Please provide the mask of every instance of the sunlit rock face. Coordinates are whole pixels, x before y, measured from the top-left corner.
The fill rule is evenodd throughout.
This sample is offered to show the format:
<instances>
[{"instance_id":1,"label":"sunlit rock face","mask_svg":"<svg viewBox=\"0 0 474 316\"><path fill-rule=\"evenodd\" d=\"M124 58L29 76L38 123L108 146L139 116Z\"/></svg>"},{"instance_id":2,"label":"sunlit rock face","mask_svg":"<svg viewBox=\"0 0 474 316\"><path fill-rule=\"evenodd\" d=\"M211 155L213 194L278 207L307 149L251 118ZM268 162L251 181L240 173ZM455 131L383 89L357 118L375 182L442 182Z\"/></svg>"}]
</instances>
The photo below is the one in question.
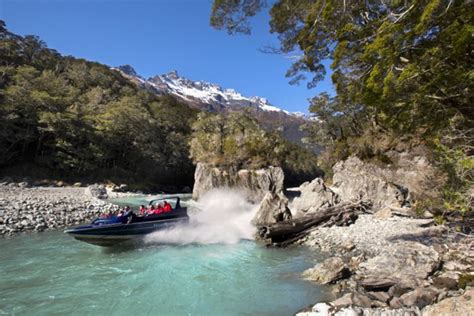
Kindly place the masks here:
<instances>
[{"instance_id":1,"label":"sunlit rock face","mask_svg":"<svg viewBox=\"0 0 474 316\"><path fill-rule=\"evenodd\" d=\"M393 178L392 173L389 169L384 169L369 163L365 163L358 158L354 156L338 163L333 168L334 173L332 189L338 194L343 201L347 201L363 199L371 201L375 210L381 209L388 206L401 207L409 204L409 192L407 188L399 182L395 182Z\"/></svg>"},{"instance_id":2,"label":"sunlit rock face","mask_svg":"<svg viewBox=\"0 0 474 316\"><path fill-rule=\"evenodd\" d=\"M254 170L240 169L233 167L222 167L218 168L204 163L198 163L195 172L195 181L193 191L193 199L197 200L207 192L216 188L235 188L241 190L245 195L248 200L254 203L260 203L268 192L283 192L283 187L284 175L283 170L279 167L270 167L263 169Z\"/></svg>"}]
</instances>

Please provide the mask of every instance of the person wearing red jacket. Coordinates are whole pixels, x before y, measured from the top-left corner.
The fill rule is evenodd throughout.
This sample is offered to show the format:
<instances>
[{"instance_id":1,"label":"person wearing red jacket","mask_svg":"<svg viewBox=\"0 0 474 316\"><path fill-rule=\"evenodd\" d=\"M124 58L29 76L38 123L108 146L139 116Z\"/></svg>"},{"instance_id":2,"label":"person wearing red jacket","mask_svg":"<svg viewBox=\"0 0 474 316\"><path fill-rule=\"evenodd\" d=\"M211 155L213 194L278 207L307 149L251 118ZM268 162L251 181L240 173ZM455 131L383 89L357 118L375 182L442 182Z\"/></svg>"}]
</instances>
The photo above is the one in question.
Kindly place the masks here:
<instances>
[{"instance_id":1,"label":"person wearing red jacket","mask_svg":"<svg viewBox=\"0 0 474 316\"><path fill-rule=\"evenodd\" d=\"M164 201L164 205L163 210L165 212L170 212L172 209L171 205L166 201Z\"/></svg>"},{"instance_id":2,"label":"person wearing red jacket","mask_svg":"<svg viewBox=\"0 0 474 316\"><path fill-rule=\"evenodd\" d=\"M157 205L154 213L155 214L157 215L163 213L164 211L164 209L162 205L161 204L161 203Z\"/></svg>"}]
</instances>

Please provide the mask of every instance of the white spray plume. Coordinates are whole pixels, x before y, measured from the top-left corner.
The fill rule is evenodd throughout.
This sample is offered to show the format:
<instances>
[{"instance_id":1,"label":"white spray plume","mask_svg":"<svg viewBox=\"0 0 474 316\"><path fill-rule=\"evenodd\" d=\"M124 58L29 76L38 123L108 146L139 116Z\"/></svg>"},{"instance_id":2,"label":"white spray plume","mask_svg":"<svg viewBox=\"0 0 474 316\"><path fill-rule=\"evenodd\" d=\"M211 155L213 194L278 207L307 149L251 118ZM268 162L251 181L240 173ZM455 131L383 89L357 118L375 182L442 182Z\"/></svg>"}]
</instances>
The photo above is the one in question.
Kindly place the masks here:
<instances>
[{"instance_id":1,"label":"white spray plume","mask_svg":"<svg viewBox=\"0 0 474 316\"><path fill-rule=\"evenodd\" d=\"M173 244L234 244L243 239L254 239L255 227L250 223L259 207L249 203L242 192L236 190L226 189L215 189L205 194L198 202L188 203L189 223L181 225L168 229L155 232L146 236L144 240L148 243Z\"/></svg>"}]
</instances>

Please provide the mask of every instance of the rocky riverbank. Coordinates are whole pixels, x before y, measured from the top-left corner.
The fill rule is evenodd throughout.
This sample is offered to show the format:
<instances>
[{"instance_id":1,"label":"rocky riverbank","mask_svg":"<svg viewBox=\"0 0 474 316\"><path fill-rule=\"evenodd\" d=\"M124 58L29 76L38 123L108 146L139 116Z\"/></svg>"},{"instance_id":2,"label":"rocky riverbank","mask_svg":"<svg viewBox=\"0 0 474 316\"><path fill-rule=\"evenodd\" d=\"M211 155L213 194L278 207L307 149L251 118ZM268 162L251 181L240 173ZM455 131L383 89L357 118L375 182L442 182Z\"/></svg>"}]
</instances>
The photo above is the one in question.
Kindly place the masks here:
<instances>
[{"instance_id":1,"label":"rocky riverbank","mask_svg":"<svg viewBox=\"0 0 474 316\"><path fill-rule=\"evenodd\" d=\"M467 293L474 294L470 287L474 285L474 241L472 237L456 233L443 226L437 226L429 219L416 219L395 216L381 219L376 215L361 215L354 224L346 227L320 227L307 236L301 243L328 252L334 256L306 271L302 275L305 279L324 284L335 284L334 290L340 297L334 301L316 304L311 309L299 314L304 315L325 315L329 313L343 315L419 315L430 309L432 315L443 315L437 308L445 308L448 303L456 304L458 296L463 296L466 305L453 314L449 313L444 315L469 315L474 309L474 295L471 300ZM453 312L456 306L452 304Z\"/></svg>"},{"instance_id":2,"label":"rocky riverbank","mask_svg":"<svg viewBox=\"0 0 474 316\"><path fill-rule=\"evenodd\" d=\"M251 201L258 198L261 202L254 221L258 229L257 235L270 244L281 247L294 243L304 245L328 252L327 260L302 273L302 278L322 284L332 284L337 299L330 302L321 302L297 314L301 316L332 315L470 315L474 309L474 240L471 228L466 227L469 234L460 233L446 225L438 225L430 212L414 208L418 196L425 195L436 176L428 160L422 157L411 157L411 161L405 156L397 166L384 167L352 157L335 165L333 169L334 175L330 186L317 178L288 193L295 198L289 201L282 189L280 177L265 176L265 186L258 185L260 181L227 181L230 173L225 170L201 168L199 176L201 180L195 188L203 192L212 188L222 186L236 187L246 193ZM248 170L234 171L232 175L249 174ZM261 175L271 174L270 170L260 170Z\"/></svg>"},{"instance_id":3,"label":"rocky riverbank","mask_svg":"<svg viewBox=\"0 0 474 316\"><path fill-rule=\"evenodd\" d=\"M297 242L326 252L333 256L302 273L303 278L322 284L333 284L335 293L340 297L330 302L321 302L299 313L300 316L337 315L474 315L474 235L459 233L448 226L436 224L429 213L420 214L411 208L410 191L404 183L394 183L385 176L380 168L365 164L354 157L335 166L334 186L328 186L320 179L316 179L310 183L306 183L299 188L300 194L290 205L295 217L320 212L326 207L336 206L342 201L366 200L371 202L374 207L366 214L361 214L349 223L344 222L343 225L325 224L315 227L303 238Z\"/></svg>"},{"instance_id":4,"label":"rocky riverbank","mask_svg":"<svg viewBox=\"0 0 474 316\"><path fill-rule=\"evenodd\" d=\"M27 182L17 183L11 182L0 184L0 236L11 236L20 232L35 231L41 231L75 225L90 221L98 216L98 215L108 211L115 211L117 207L97 198L97 196L85 187L30 187Z\"/></svg>"}]
</instances>

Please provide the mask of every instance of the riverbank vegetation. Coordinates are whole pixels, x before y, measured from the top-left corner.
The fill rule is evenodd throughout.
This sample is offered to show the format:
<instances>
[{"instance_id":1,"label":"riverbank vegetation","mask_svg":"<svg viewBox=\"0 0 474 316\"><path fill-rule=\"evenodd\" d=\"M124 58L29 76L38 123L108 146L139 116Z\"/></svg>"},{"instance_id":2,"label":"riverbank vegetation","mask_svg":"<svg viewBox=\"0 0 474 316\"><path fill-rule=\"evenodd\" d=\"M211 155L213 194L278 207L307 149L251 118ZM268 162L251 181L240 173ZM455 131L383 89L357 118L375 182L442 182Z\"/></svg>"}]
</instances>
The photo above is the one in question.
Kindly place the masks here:
<instances>
[{"instance_id":1,"label":"riverbank vegetation","mask_svg":"<svg viewBox=\"0 0 474 316\"><path fill-rule=\"evenodd\" d=\"M403 148L404 153L422 147L425 155L443 172L445 180L436 188L437 197L418 202L423 207L466 214L472 209L472 189L474 178L474 111L472 105L472 61L473 2L467 1L435 0L413 1L347 1L327 0L305 1L279 0L270 6L270 31L278 35L280 46L265 49L274 53L290 54L298 56L287 74L293 84L307 80L309 89L315 86L327 75L323 62L331 61L332 79L336 92L334 96L322 94L313 98L309 110L322 120L308 128L312 133L312 141L325 146L326 152L321 158L327 170L336 162L353 154L387 164L393 163L386 153ZM249 19L267 6L265 1L243 1L215 0L210 24L219 29L225 29L230 33L250 33Z\"/></svg>"}]
</instances>

